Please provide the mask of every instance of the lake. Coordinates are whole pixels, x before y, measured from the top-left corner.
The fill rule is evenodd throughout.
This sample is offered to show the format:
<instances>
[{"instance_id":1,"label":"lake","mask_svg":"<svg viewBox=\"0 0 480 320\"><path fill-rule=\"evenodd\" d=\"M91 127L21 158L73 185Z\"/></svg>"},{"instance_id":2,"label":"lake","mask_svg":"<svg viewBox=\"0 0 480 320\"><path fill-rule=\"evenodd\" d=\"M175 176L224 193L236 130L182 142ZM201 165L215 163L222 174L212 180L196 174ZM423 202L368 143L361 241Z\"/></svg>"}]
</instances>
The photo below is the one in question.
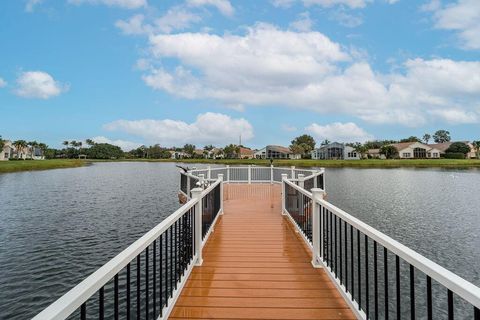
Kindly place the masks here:
<instances>
[{"instance_id":1,"label":"lake","mask_svg":"<svg viewBox=\"0 0 480 320\"><path fill-rule=\"evenodd\" d=\"M0 319L24 319L32 317L169 215L178 207L179 173L174 163L98 163L87 167L31 172L0 174ZM408 169L332 169L326 169L326 182L329 201L374 227L477 285L480 285L480 210L480 170Z\"/></svg>"}]
</instances>

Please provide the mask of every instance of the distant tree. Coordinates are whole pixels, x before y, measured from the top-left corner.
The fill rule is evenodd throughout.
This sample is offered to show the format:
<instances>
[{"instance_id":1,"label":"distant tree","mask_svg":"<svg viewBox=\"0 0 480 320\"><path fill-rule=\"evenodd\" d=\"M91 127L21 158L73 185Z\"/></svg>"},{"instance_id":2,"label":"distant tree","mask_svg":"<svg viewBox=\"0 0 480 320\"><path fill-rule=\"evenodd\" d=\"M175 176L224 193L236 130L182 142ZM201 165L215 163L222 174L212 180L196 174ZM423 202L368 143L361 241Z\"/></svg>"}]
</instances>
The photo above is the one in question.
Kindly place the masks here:
<instances>
[{"instance_id":1,"label":"distant tree","mask_svg":"<svg viewBox=\"0 0 480 320\"><path fill-rule=\"evenodd\" d=\"M358 142L354 144L353 147L356 152L360 154L360 158L363 159L364 155L368 150L368 148L364 145L361 143Z\"/></svg>"},{"instance_id":2,"label":"distant tree","mask_svg":"<svg viewBox=\"0 0 480 320\"><path fill-rule=\"evenodd\" d=\"M477 160L478 159L480 159L480 140L476 140L478 141L473 141L472 144L474 146L476 153Z\"/></svg>"},{"instance_id":3,"label":"distant tree","mask_svg":"<svg viewBox=\"0 0 480 320\"><path fill-rule=\"evenodd\" d=\"M40 143L39 142L38 147L41 151L43 156L44 154L44 157L47 150L48 150L48 146L44 143Z\"/></svg>"},{"instance_id":4,"label":"distant tree","mask_svg":"<svg viewBox=\"0 0 480 320\"><path fill-rule=\"evenodd\" d=\"M5 145L5 139L4 141L1 135L0 136L0 152L2 152Z\"/></svg>"},{"instance_id":5,"label":"distant tree","mask_svg":"<svg viewBox=\"0 0 480 320\"><path fill-rule=\"evenodd\" d=\"M431 139L431 135L427 133L425 135L424 133L423 140L426 144L428 144L430 139Z\"/></svg>"},{"instance_id":6,"label":"distant tree","mask_svg":"<svg viewBox=\"0 0 480 320\"><path fill-rule=\"evenodd\" d=\"M292 147L294 145L300 146L303 150L302 155L306 155L311 153L312 150L314 150L316 144L314 138L310 135L304 134L302 135L297 137L292 140L291 143Z\"/></svg>"},{"instance_id":7,"label":"distant tree","mask_svg":"<svg viewBox=\"0 0 480 320\"><path fill-rule=\"evenodd\" d=\"M439 130L435 132L433 136L433 141L434 139L435 143L443 143L448 142L451 140L450 133L449 131L443 130Z\"/></svg>"},{"instance_id":8,"label":"distant tree","mask_svg":"<svg viewBox=\"0 0 480 320\"><path fill-rule=\"evenodd\" d=\"M393 140L376 140L372 141L368 141L363 144L368 148L366 149L379 149L383 146L385 145L389 145L395 143L397 143L397 141Z\"/></svg>"},{"instance_id":9,"label":"distant tree","mask_svg":"<svg viewBox=\"0 0 480 320\"><path fill-rule=\"evenodd\" d=\"M64 140L62 144L66 147L69 147L67 146L71 143L70 142L65 140L65 142Z\"/></svg>"},{"instance_id":10,"label":"distant tree","mask_svg":"<svg viewBox=\"0 0 480 320\"><path fill-rule=\"evenodd\" d=\"M387 159L391 159L396 157L398 152L396 148L392 145L385 145L380 148L380 153L384 155Z\"/></svg>"},{"instance_id":11,"label":"distant tree","mask_svg":"<svg viewBox=\"0 0 480 320\"><path fill-rule=\"evenodd\" d=\"M13 142L13 147L14 145L16 149L17 159L21 158L20 157L20 154L27 146L28 145L26 141L24 140L17 140Z\"/></svg>"},{"instance_id":12,"label":"distant tree","mask_svg":"<svg viewBox=\"0 0 480 320\"><path fill-rule=\"evenodd\" d=\"M238 157L240 152L240 147L236 145L232 144L228 144L230 145L225 146L223 150L224 150L225 157L230 159Z\"/></svg>"},{"instance_id":13,"label":"distant tree","mask_svg":"<svg viewBox=\"0 0 480 320\"><path fill-rule=\"evenodd\" d=\"M210 144L211 145L206 145L204 148L204 150L209 151L213 150L215 147L214 146Z\"/></svg>"},{"instance_id":14,"label":"distant tree","mask_svg":"<svg viewBox=\"0 0 480 320\"><path fill-rule=\"evenodd\" d=\"M400 140L401 143L406 142L421 142L421 141L418 137L414 136L410 136L410 137L403 139Z\"/></svg>"},{"instance_id":15,"label":"distant tree","mask_svg":"<svg viewBox=\"0 0 480 320\"><path fill-rule=\"evenodd\" d=\"M291 144L289 148L292 153L294 154L298 154L303 155L305 152L304 148L300 145L295 144Z\"/></svg>"},{"instance_id":16,"label":"distant tree","mask_svg":"<svg viewBox=\"0 0 480 320\"><path fill-rule=\"evenodd\" d=\"M321 146L327 145L331 143L328 139L326 139L321 142Z\"/></svg>"},{"instance_id":17,"label":"distant tree","mask_svg":"<svg viewBox=\"0 0 480 320\"><path fill-rule=\"evenodd\" d=\"M469 152L470 152L470 147L466 144L462 142L453 142L446 151L446 153L461 153L465 155Z\"/></svg>"},{"instance_id":18,"label":"distant tree","mask_svg":"<svg viewBox=\"0 0 480 320\"><path fill-rule=\"evenodd\" d=\"M196 146L192 144L185 144L183 148L183 152L184 152L191 157L193 157L195 152Z\"/></svg>"},{"instance_id":19,"label":"distant tree","mask_svg":"<svg viewBox=\"0 0 480 320\"><path fill-rule=\"evenodd\" d=\"M88 157L92 159L115 159L122 158L124 154L120 147L105 143L98 143L91 147L92 148L87 149Z\"/></svg>"},{"instance_id":20,"label":"distant tree","mask_svg":"<svg viewBox=\"0 0 480 320\"><path fill-rule=\"evenodd\" d=\"M92 146L96 143L91 139L86 139L85 141L87 145L91 147Z\"/></svg>"},{"instance_id":21,"label":"distant tree","mask_svg":"<svg viewBox=\"0 0 480 320\"><path fill-rule=\"evenodd\" d=\"M34 153L35 148L38 146L38 142L36 141L29 141L31 142L27 142L27 146L29 147L30 151L30 158L33 159Z\"/></svg>"}]
</instances>

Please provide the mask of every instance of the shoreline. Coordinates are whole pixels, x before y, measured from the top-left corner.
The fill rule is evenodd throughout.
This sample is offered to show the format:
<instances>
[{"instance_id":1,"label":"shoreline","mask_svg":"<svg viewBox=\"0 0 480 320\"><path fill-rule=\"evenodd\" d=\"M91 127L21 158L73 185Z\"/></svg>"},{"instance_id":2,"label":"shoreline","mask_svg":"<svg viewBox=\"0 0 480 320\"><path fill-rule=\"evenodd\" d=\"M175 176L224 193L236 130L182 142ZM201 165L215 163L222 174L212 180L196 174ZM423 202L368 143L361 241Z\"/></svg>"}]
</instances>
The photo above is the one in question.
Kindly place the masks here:
<instances>
[{"instance_id":1,"label":"shoreline","mask_svg":"<svg viewBox=\"0 0 480 320\"><path fill-rule=\"evenodd\" d=\"M26 160L4 161L0 161L0 174L9 173L29 171L36 171L56 169L67 168L71 168L82 167L92 162L90 160L68 159L53 159L51 160Z\"/></svg>"},{"instance_id":2,"label":"shoreline","mask_svg":"<svg viewBox=\"0 0 480 320\"><path fill-rule=\"evenodd\" d=\"M272 165L285 167L294 166L300 168L318 167L331 168L348 168L367 169L376 168L381 169L404 168L438 168L457 169L480 168L480 159L440 159L384 160L376 159L354 160L309 160L274 160ZM27 171L35 171L68 168L82 167L91 163L114 162L147 162L174 163L216 165L270 165L270 160L236 159L220 159L216 160L208 159L181 159L177 160L171 159L123 159L113 160L90 159L86 160L72 159L53 159L49 160L0 161L0 174Z\"/></svg>"}]
</instances>

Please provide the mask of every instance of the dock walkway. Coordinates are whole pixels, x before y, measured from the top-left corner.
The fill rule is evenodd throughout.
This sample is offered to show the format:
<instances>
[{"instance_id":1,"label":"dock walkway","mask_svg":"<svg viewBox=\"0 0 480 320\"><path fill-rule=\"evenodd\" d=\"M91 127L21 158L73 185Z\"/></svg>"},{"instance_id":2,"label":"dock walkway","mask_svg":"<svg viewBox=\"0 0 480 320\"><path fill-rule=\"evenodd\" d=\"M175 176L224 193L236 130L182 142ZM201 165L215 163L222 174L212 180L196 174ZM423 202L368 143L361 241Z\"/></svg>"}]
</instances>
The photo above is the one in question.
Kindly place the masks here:
<instances>
[{"instance_id":1,"label":"dock walkway","mask_svg":"<svg viewBox=\"0 0 480 320\"><path fill-rule=\"evenodd\" d=\"M355 317L323 269L314 269L311 264L311 258L304 243L288 220L281 213L281 201L280 186L276 184L250 185L232 184L225 187L224 215L221 216L203 251L203 265L195 268L182 291L170 316L171 319L355 319Z\"/></svg>"}]
</instances>

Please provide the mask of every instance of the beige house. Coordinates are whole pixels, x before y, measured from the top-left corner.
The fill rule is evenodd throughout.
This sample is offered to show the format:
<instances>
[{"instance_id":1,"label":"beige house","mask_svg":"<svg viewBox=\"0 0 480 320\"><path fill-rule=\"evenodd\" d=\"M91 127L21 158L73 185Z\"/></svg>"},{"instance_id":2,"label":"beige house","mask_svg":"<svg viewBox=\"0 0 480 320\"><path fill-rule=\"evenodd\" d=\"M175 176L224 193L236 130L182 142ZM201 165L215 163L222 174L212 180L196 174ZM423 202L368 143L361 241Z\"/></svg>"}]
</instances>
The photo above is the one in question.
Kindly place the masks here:
<instances>
[{"instance_id":1,"label":"beige house","mask_svg":"<svg viewBox=\"0 0 480 320\"><path fill-rule=\"evenodd\" d=\"M428 158L435 159L440 158L441 150L432 146L418 142L406 142L404 143L400 143L392 144L397 150L399 158L404 159L417 159Z\"/></svg>"},{"instance_id":2,"label":"beige house","mask_svg":"<svg viewBox=\"0 0 480 320\"><path fill-rule=\"evenodd\" d=\"M386 159L385 155L381 153L380 154L380 149L369 149L366 154L367 159L368 158L377 159Z\"/></svg>"},{"instance_id":3,"label":"beige house","mask_svg":"<svg viewBox=\"0 0 480 320\"><path fill-rule=\"evenodd\" d=\"M442 154L446 153L446 150L450 147L453 142L444 142L446 143L432 144L429 146L436 148L440 150ZM466 154L466 158L476 158L476 149L471 142L465 141L460 141L467 145L470 149L470 152Z\"/></svg>"},{"instance_id":4,"label":"beige house","mask_svg":"<svg viewBox=\"0 0 480 320\"><path fill-rule=\"evenodd\" d=\"M249 148L241 147L240 146L239 154L239 158L242 159L253 159L254 157L254 151Z\"/></svg>"},{"instance_id":5,"label":"beige house","mask_svg":"<svg viewBox=\"0 0 480 320\"><path fill-rule=\"evenodd\" d=\"M19 150L18 151L11 141L5 139L3 149L0 153L0 161L12 159L23 159L44 160L45 158L41 149L37 147L32 148L27 146Z\"/></svg>"}]
</instances>

